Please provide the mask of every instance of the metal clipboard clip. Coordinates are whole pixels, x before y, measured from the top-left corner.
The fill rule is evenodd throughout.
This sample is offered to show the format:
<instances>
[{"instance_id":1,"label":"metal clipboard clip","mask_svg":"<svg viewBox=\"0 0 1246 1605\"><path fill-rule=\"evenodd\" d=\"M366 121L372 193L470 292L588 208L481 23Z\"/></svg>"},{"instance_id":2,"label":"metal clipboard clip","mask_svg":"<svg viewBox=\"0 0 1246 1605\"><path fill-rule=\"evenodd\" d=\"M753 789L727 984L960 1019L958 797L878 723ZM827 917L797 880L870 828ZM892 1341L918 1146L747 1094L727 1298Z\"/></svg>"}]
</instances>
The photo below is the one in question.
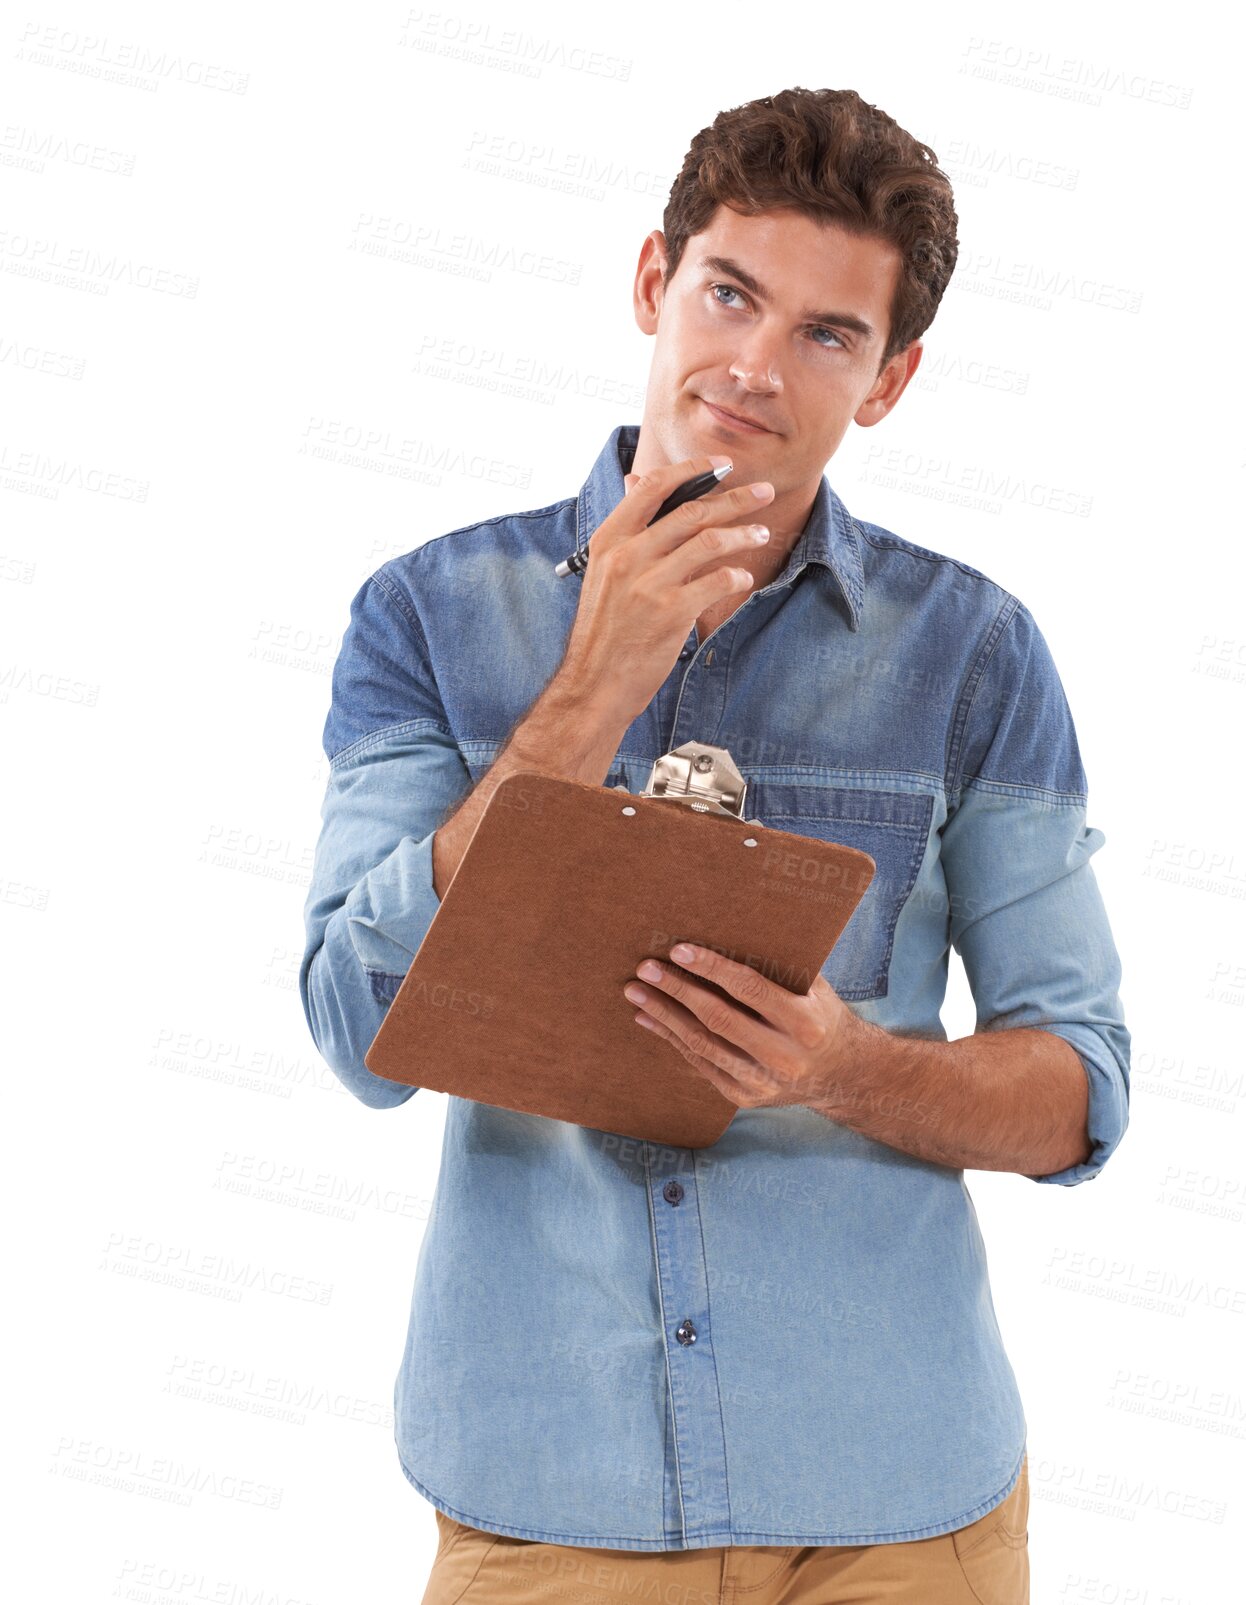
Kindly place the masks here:
<instances>
[{"instance_id":1,"label":"metal clipboard clip","mask_svg":"<svg viewBox=\"0 0 1246 1605\"><path fill-rule=\"evenodd\" d=\"M726 748L689 740L660 758L653 764L647 785L641 792L629 795L663 798L683 804L698 812L725 815L765 828L762 819L744 819L744 798L747 785ZM612 789L629 790L620 782Z\"/></svg>"}]
</instances>

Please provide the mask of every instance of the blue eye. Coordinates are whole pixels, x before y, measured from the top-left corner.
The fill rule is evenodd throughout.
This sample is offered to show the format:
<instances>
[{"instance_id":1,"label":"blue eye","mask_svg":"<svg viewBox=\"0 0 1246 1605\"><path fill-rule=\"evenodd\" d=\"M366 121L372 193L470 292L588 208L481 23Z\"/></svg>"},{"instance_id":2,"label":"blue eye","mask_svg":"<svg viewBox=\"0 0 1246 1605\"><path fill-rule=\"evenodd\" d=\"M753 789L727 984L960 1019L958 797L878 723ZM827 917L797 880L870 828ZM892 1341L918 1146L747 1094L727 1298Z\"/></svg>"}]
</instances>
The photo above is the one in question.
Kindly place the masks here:
<instances>
[{"instance_id":1,"label":"blue eye","mask_svg":"<svg viewBox=\"0 0 1246 1605\"><path fill-rule=\"evenodd\" d=\"M709 287L715 301L716 305L729 308L729 303L718 297L717 292L721 290L732 296L740 296L742 292L730 285L719 282L712 283ZM815 331L829 334L836 343L836 348L847 349L841 336L835 331L824 326L816 326ZM835 349L819 341L813 342L827 349Z\"/></svg>"}]
</instances>

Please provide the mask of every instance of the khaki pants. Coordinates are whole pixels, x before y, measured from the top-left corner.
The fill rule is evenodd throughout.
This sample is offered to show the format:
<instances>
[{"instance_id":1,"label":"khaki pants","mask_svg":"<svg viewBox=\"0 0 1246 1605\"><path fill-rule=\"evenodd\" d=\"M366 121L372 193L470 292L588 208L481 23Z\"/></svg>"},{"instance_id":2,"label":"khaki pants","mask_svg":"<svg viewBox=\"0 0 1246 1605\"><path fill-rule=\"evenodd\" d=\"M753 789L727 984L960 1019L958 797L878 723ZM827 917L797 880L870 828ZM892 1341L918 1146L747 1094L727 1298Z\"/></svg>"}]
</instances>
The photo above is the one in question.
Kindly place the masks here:
<instances>
[{"instance_id":1,"label":"khaki pants","mask_svg":"<svg viewBox=\"0 0 1246 1605\"><path fill-rule=\"evenodd\" d=\"M920 1540L869 1545L823 1546L731 1546L662 1552L646 1552L552 1544L498 1535L459 1523L435 1508L440 1546L420 1605L619 1605L650 1599L673 1605L884 1605L1029 1605L1028 1510L1028 1455L1010 1496L983 1517L949 1533Z\"/></svg>"}]
</instances>

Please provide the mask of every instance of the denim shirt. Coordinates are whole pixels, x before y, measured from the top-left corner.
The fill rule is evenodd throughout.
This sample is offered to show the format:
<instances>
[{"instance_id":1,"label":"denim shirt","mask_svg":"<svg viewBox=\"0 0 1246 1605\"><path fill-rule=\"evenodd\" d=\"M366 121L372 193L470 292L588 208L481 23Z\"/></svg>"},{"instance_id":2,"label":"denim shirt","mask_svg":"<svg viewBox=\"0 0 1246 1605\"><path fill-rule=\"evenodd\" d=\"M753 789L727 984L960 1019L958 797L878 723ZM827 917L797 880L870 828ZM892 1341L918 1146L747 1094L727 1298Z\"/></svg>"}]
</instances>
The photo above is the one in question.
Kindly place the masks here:
<instances>
[{"instance_id":1,"label":"denim shirt","mask_svg":"<svg viewBox=\"0 0 1246 1605\"><path fill-rule=\"evenodd\" d=\"M1026 1446L1026 1419L993 1307L983 1240L963 1171L919 1159L800 1106L739 1110L715 1145L686 1151L449 1096L438 1180L415 1271L407 1340L394 1388L396 1446L403 1473L425 1498L455 1519L496 1533L562 1544L659 1551L729 1545L846 1545L924 1539L979 1519L1013 1490ZM653 701L627 730L603 784L641 791L658 756L691 739L727 747L746 781L745 813L769 826L866 850L877 873L822 972L854 1012L891 1032L939 1040L950 946L963 958L981 1032L1039 1026L1073 1046L1089 1079L1089 1160L1033 1180L1070 1186L1098 1176L1128 1124L1129 1041L1118 994L1120 964L1090 860L1106 838L1086 823L1087 782L1066 697L1046 642L1025 604L975 568L852 516L824 475L805 527L781 571L699 644L694 628ZM431 836L490 763L561 663L583 580L553 572L621 500L640 426L613 429L577 496L451 530L380 566L352 598L322 740L330 767L306 911L300 994L315 1046L344 1085L370 1108L395 1108L418 1089L370 1073L362 1059L440 903L432 882Z\"/></svg>"}]
</instances>

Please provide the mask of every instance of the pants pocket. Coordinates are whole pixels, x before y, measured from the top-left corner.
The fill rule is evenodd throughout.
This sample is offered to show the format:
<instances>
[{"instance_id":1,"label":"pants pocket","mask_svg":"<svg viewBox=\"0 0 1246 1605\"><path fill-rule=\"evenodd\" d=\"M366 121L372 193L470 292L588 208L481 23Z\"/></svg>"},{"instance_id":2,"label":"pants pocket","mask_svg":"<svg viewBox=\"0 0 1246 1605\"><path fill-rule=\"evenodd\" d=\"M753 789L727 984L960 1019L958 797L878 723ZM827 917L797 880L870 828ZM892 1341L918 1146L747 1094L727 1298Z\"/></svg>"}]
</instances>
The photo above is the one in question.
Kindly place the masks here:
<instances>
[{"instance_id":1,"label":"pants pocket","mask_svg":"<svg viewBox=\"0 0 1246 1605\"><path fill-rule=\"evenodd\" d=\"M1015 1487L1002 1503L984 1516L952 1533L954 1550L962 1573L975 1599L982 1605L1029 1605L1028 1513L1029 1509L1028 1456L1024 1456Z\"/></svg>"},{"instance_id":2,"label":"pants pocket","mask_svg":"<svg viewBox=\"0 0 1246 1605\"><path fill-rule=\"evenodd\" d=\"M439 1535L438 1548L420 1605L456 1605L476 1578L485 1556L497 1541L499 1535L458 1522L434 1506Z\"/></svg>"},{"instance_id":3,"label":"pants pocket","mask_svg":"<svg viewBox=\"0 0 1246 1605\"><path fill-rule=\"evenodd\" d=\"M435 1505L433 1509L438 1531L438 1542L437 1559L444 1557L455 1544L475 1529L449 1516Z\"/></svg>"}]
</instances>

